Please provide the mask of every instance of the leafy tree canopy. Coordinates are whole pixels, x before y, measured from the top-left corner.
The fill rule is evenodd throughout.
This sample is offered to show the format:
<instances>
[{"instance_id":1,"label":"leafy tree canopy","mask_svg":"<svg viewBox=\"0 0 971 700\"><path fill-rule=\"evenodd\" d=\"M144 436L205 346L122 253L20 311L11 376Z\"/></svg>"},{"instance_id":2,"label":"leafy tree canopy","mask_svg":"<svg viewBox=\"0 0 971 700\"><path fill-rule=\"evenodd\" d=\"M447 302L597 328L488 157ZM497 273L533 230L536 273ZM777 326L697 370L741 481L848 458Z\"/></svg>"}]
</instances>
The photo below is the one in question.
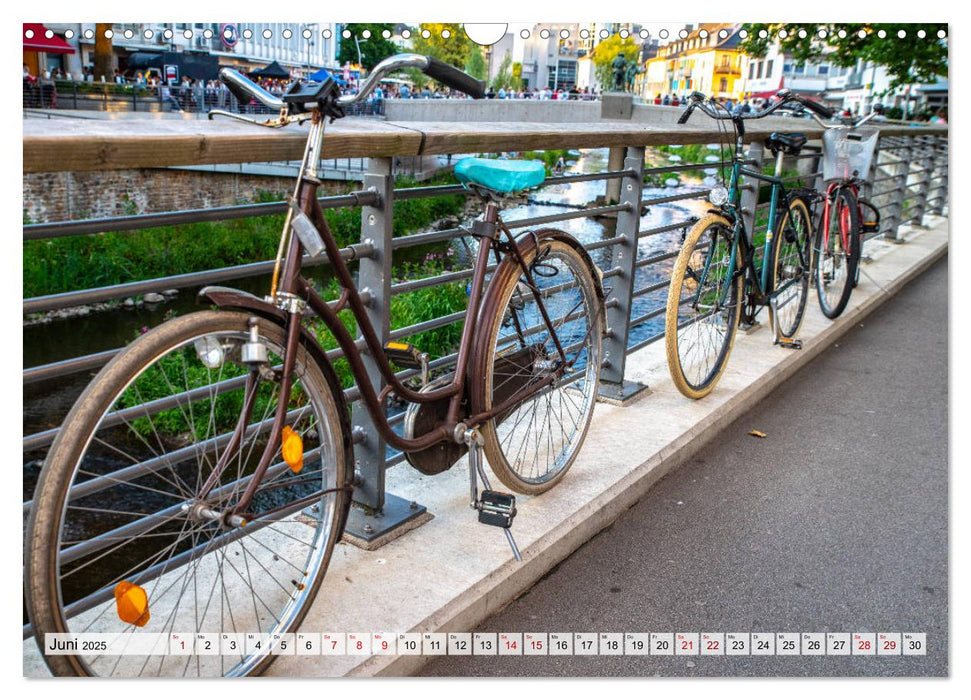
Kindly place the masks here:
<instances>
[{"instance_id":1,"label":"leafy tree canopy","mask_svg":"<svg viewBox=\"0 0 971 700\"><path fill-rule=\"evenodd\" d=\"M510 52L507 51L499 65L495 76L491 82L491 87L497 91L502 88L508 88L513 86L514 80L512 72L512 61Z\"/></svg>"},{"instance_id":2,"label":"leafy tree canopy","mask_svg":"<svg viewBox=\"0 0 971 700\"><path fill-rule=\"evenodd\" d=\"M838 66L851 67L860 59L885 67L891 80L890 89L912 83L927 83L948 75L948 51L946 39L938 39L938 31L947 32L947 24L899 24L745 24L748 35L741 45L743 51L752 57L764 57L770 45L777 39L783 52L802 62L818 62L821 57ZM920 29L926 33L924 38L917 37ZM902 31L907 32L903 39L897 34ZM821 31L826 32L824 37L819 36ZM759 35L764 29L766 37Z\"/></svg>"},{"instance_id":3,"label":"leafy tree canopy","mask_svg":"<svg viewBox=\"0 0 971 700\"><path fill-rule=\"evenodd\" d=\"M593 51L592 60L594 64L597 80L604 89L609 89L612 84L612 63L619 54L624 54L628 61L637 61L640 50L639 44L630 35L626 39L622 38L616 33L597 44Z\"/></svg>"},{"instance_id":4,"label":"leafy tree canopy","mask_svg":"<svg viewBox=\"0 0 971 700\"><path fill-rule=\"evenodd\" d=\"M349 38L340 37L339 50L337 58L340 64L351 63L358 64L358 46L359 44L361 61L364 69L369 71L382 60L398 53L398 47L391 41L382 37L383 30L393 31L395 25L388 23L352 23L344 26L352 33ZM366 39L360 37L365 30L370 31L370 37ZM358 44L355 43L356 36Z\"/></svg>"},{"instance_id":5,"label":"leafy tree canopy","mask_svg":"<svg viewBox=\"0 0 971 700\"><path fill-rule=\"evenodd\" d=\"M467 37L462 24L446 23L424 23L412 31L412 49L414 53L431 56L463 70L479 80L485 79L488 68L480 46ZM430 80L418 71L409 71L409 75L416 84L426 83ZM427 38L422 35L426 30L429 34Z\"/></svg>"}]
</instances>

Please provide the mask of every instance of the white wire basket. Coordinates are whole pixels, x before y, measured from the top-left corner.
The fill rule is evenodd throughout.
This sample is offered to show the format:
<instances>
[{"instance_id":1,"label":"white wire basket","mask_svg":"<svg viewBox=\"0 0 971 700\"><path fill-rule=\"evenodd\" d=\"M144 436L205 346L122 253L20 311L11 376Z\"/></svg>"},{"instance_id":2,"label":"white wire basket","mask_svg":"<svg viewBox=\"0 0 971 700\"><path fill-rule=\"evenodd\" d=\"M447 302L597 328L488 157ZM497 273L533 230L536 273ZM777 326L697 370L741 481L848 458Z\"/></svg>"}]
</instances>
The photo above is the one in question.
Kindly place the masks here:
<instances>
[{"instance_id":1,"label":"white wire basket","mask_svg":"<svg viewBox=\"0 0 971 700\"><path fill-rule=\"evenodd\" d=\"M855 177L865 178L869 172L879 135L879 129L862 127L854 129L850 128L827 128L823 135L823 180L849 179Z\"/></svg>"}]
</instances>

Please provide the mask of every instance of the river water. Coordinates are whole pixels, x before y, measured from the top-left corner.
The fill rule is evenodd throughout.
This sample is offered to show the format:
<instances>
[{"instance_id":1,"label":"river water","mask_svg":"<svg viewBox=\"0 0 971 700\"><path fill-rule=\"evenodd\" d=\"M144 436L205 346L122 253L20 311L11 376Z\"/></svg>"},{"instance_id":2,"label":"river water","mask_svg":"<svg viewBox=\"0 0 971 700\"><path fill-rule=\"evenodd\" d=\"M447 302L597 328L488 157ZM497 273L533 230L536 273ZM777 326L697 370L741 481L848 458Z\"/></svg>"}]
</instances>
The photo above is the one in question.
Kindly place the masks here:
<instances>
[{"instance_id":1,"label":"river water","mask_svg":"<svg viewBox=\"0 0 971 700\"><path fill-rule=\"evenodd\" d=\"M160 324L167 313L185 314L201 308L195 302L195 289L184 289L179 295L160 304L131 309L117 309L23 328L24 367L30 367L123 346L138 335L139 329ZM24 385L24 435L57 426L91 378L92 373L81 373L48 381ZM501 212L506 221L563 213L566 207L577 208L606 194L605 180L546 186L531 194L527 203L511 206ZM705 203L695 200L653 206L641 219L641 230L679 222L705 211ZM611 219L581 218L552 225L570 232L585 244L613 236ZM640 239L638 250L639 258L676 251L680 245L681 229ZM568 164L565 173L594 173L606 170L607 150L600 149L580 152ZM634 289L638 289L669 278L673 263L673 259L640 268L636 272ZM632 317L637 317L664 306L667 292L666 288L637 297L633 302ZM664 323L663 314L631 329L630 343L634 344L661 331ZM269 276L262 276L225 284L263 296L269 285ZM659 188L645 187L644 198L669 195L700 187L701 182ZM25 498L31 489L39 454L25 455ZM592 251L595 262L605 270L613 267L611 246ZM328 274L326 266L305 271L310 275L322 277Z\"/></svg>"}]
</instances>

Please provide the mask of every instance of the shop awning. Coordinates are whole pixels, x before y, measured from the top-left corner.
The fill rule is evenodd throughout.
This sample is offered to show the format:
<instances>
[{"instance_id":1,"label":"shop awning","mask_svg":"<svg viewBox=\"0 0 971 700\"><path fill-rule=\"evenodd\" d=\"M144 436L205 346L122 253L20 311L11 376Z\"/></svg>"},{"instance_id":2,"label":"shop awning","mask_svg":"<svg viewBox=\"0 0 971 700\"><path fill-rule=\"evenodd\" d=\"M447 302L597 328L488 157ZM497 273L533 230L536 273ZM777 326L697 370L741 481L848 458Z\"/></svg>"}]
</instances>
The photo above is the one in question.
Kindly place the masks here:
<instances>
[{"instance_id":1,"label":"shop awning","mask_svg":"<svg viewBox=\"0 0 971 700\"><path fill-rule=\"evenodd\" d=\"M75 49L69 44L42 24L36 23L23 23L23 50L47 53L70 54L75 53Z\"/></svg>"}]
</instances>

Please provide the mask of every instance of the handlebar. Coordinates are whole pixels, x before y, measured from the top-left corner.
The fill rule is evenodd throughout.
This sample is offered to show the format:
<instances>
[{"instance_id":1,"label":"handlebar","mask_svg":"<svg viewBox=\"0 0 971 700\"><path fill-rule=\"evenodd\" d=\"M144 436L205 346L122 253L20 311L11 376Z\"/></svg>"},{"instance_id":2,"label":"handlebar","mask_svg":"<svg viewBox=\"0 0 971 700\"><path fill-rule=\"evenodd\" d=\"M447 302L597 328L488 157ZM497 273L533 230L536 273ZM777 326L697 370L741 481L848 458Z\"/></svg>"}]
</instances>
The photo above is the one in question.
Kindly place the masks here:
<instances>
[{"instance_id":1,"label":"handlebar","mask_svg":"<svg viewBox=\"0 0 971 700\"><path fill-rule=\"evenodd\" d=\"M430 77L447 86L465 93L476 99L485 98L485 83L474 78L461 70L432 57L415 54L399 54L388 58L377 64L355 94L343 95L336 99L339 106L349 106L360 102L373 92L383 78L390 73L405 68L417 68ZM234 96L242 103L247 103L253 98L268 108L283 110L287 107L284 100L268 92L251 80L233 69L223 67L219 72L219 76ZM214 113L225 114L217 109Z\"/></svg>"},{"instance_id":2,"label":"handlebar","mask_svg":"<svg viewBox=\"0 0 971 700\"><path fill-rule=\"evenodd\" d=\"M284 105L283 100L270 93L251 80L235 70L225 67L219 70L219 77L241 104L246 104L255 99L265 106L272 109L283 109Z\"/></svg>"},{"instance_id":3,"label":"handlebar","mask_svg":"<svg viewBox=\"0 0 971 700\"><path fill-rule=\"evenodd\" d=\"M827 124L822 119L831 120L835 114L834 110L811 99L793 94L787 89L782 89L777 94L778 101L763 110L748 115L734 114L730 112L724 107L708 100L705 95L699 92L693 92L688 98L690 103L680 116L677 123L682 124L687 122L692 112L697 108L713 119L731 120L738 119L745 120L763 118L788 105L794 103L809 110L811 117L818 123L825 128L849 127L854 128L861 126L883 112L883 105L875 104L871 113L861 118L855 119L841 119L842 124Z\"/></svg>"}]
</instances>

